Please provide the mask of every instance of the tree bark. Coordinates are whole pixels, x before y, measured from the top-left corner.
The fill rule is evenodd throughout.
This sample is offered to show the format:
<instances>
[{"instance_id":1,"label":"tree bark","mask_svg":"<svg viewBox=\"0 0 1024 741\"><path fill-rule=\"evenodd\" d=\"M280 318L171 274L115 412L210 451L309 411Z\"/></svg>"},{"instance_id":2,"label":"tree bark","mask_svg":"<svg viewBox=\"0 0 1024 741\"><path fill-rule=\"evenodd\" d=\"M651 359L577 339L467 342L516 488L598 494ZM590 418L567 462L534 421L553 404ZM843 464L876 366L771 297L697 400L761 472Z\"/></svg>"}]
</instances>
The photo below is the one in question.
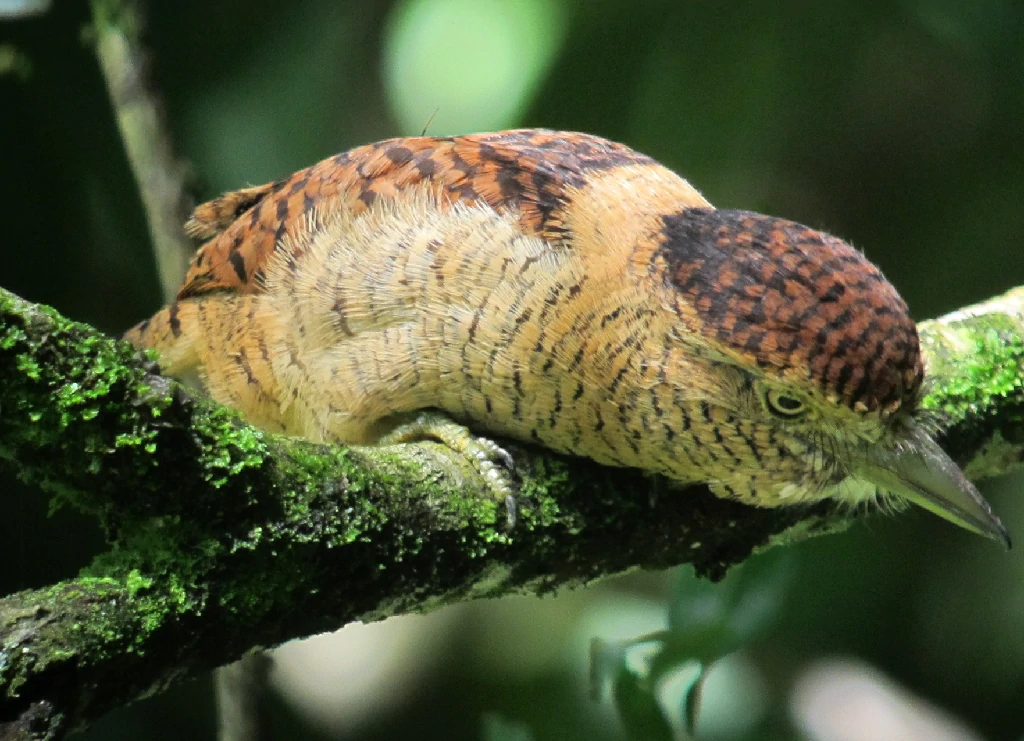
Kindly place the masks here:
<instances>
[{"instance_id":1,"label":"tree bark","mask_svg":"<svg viewBox=\"0 0 1024 741\"><path fill-rule=\"evenodd\" d=\"M154 364L125 344L0 289L0 457L59 505L72 505L101 519L111 547L73 580L0 598L0 739L57 739L117 707L158 691L181 678L234 661L251 651L343 626L482 597L549 592L637 568L663 568L689 562L701 574L714 579L758 549L844 528L854 516L823 505L766 510L717 499L704 486L678 490L635 471L613 469L513 445L521 486L519 522L507 530L504 511L466 461L431 443L373 448L327 446L268 434L243 423L236 414L158 375ZM925 405L941 411L951 424L941 442L973 479L1016 468L1024 456L1024 288L919 327L933 380Z\"/></svg>"}]
</instances>

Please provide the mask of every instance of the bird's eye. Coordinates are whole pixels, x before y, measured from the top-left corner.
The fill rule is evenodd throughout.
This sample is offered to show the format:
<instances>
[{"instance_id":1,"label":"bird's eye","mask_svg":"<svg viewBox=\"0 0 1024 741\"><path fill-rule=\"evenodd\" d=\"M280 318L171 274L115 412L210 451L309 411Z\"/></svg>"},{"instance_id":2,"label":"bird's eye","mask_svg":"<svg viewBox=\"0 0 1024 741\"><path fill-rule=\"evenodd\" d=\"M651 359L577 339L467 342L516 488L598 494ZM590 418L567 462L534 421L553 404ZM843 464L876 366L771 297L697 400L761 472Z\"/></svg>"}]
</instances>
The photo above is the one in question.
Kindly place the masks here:
<instances>
[{"instance_id":1,"label":"bird's eye","mask_svg":"<svg viewBox=\"0 0 1024 741\"><path fill-rule=\"evenodd\" d=\"M776 390L770 389L765 392L765 402L770 412L777 416L785 418L794 418L803 414L806 410L806 405L803 400Z\"/></svg>"}]
</instances>

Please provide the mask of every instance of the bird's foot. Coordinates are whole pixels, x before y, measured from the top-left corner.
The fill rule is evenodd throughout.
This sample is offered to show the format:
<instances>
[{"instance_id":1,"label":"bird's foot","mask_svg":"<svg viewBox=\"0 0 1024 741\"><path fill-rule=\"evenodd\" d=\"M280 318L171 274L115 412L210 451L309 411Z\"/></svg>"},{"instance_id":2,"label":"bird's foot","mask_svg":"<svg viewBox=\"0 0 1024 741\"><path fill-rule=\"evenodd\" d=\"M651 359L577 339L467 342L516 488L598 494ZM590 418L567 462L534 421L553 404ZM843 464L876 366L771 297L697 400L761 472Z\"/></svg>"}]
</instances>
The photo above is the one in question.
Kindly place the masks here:
<instances>
[{"instance_id":1,"label":"bird's foot","mask_svg":"<svg viewBox=\"0 0 1024 741\"><path fill-rule=\"evenodd\" d=\"M508 528L514 527L517 518L518 508L515 495L516 489L512 475L515 469L515 461L510 454L491 439L475 435L467 428L440 412L422 412L412 419L400 424L378 440L378 444L392 444L432 440L439 441L452 450L466 457L483 477L494 497L505 504Z\"/></svg>"}]
</instances>

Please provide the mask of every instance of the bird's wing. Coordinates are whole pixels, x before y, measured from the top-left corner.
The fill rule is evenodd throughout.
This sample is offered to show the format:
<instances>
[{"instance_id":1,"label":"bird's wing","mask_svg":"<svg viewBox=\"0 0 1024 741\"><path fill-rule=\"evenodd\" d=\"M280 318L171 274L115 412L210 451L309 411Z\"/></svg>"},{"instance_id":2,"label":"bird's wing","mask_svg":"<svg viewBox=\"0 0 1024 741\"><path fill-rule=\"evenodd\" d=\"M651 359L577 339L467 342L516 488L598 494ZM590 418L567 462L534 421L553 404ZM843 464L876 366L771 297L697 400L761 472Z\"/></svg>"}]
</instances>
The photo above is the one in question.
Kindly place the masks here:
<instances>
[{"instance_id":1,"label":"bird's wing","mask_svg":"<svg viewBox=\"0 0 1024 741\"><path fill-rule=\"evenodd\" d=\"M196 253L178 298L216 291L251 293L262 291L262 269L287 232L301 226L303 216L316 209L348 208L360 212L380 197L389 197L408 186L433 185L450 201L483 202L498 210L510 210L518 214L524 232L540 236L556 245L566 239L561 217L573 192L585 183L588 173L625 165L655 165L651 159L622 145L589 135L541 130L515 130L450 138L420 137L392 139L350 150L273 183L233 192L198 207L186 227L192 235L210 240Z\"/></svg>"}]
</instances>

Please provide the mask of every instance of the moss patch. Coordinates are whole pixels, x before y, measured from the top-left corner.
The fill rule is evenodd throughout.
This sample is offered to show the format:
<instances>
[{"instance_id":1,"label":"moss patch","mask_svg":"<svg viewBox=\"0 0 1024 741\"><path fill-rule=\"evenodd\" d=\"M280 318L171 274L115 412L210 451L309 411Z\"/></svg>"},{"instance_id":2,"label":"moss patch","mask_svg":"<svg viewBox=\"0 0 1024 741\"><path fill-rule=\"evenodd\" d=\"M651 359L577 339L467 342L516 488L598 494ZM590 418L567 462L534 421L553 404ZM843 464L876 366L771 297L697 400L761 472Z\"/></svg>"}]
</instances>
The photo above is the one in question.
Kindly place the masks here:
<instances>
[{"instance_id":1,"label":"moss patch","mask_svg":"<svg viewBox=\"0 0 1024 741\"><path fill-rule=\"evenodd\" d=\"M1024 341L1005 317L1003 323L1011 326L998 326L998 315L993 315L989 326L954 325L954 329L971 348L967 353L958 352L955 356L944 356L941 352L932 356L932 374L938 381L922 404L923 408L940 410L952 423L960 422L969 415L989 410L997 406L998 400L1020 395L1024 378Z\"/></svg>"},{"instance_id":2,"label":"moss patch","mask_svg":"<svg viewBox=\"0 0 1024 741\"><path fill-rule=\"evenodd\" d=\"M146 453L154 452L158 431L153 422L171 402L170 396L155 391L133 348L100 335L88 326L69 321L48 307L32 305L0 290L0 373L5 381L0 389L0 456L23 463L45 455L47 466L19 465L18 472L22 479L48 485L47 469L61 465L94 477L106 473L115 454L122 449L139 449ZM74 487L49 487L59 501L71 501L85 510L95 510L97 502ZM139 400L134 404L124 404L126 398Z\"/></svg>"},{"instance_id":3,"label":"moss patch","mask_svg":"<svg viewBox=\"0 0 1024 741\"><path fill-rule=\"evenodd\" d=\"M970 315L947 324L927 322L921 326L922 342L928 353L931 388L921 407L936 413L946 431L940 441L950 450L972 478L980 478L1009 470L1020 462L1024 453L1024 339L1021 326L1008 313L989 312Z\"/></svg>"}]
</instances>

